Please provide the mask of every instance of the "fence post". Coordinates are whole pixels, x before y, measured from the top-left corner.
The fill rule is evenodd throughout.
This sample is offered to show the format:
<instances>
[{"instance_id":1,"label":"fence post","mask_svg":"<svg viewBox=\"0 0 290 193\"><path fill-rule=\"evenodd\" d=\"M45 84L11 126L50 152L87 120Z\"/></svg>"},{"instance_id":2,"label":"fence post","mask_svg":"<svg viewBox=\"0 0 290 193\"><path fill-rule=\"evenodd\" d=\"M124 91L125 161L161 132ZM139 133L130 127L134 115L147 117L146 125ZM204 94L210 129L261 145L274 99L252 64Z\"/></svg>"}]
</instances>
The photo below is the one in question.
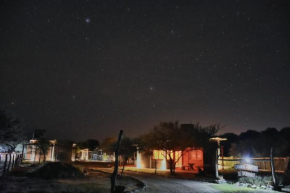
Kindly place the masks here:
<instances>
[{"instance_id":1,"label":"fence post","mask_svg":"<svg viewBox=\"0 0 290 193\"><path fill-rule=\"evenodd\" d=\"M17 159L18 157L17 162L17 166L19 166L21 162L21 155L18 155Z\"/></svg>"},{"instance_id":2,"label":"fence post","mask_svg":"<svg viewBox=\"0 0 290 193\"><path fill-rule=\"evenodd\" d=\"M13 169L15 164L15 155L13 153L12 158L12 162L11 169Z\"/></svg>"},{"instance_id":3,"label":"fence post","mask_svg":"<svg viewBox=\"0 0 290 193\"><path fill-rule=\"evenodd\" d=\"M278 189L278 185L275 172L275 168L273 154L273 147L271 147L270 154L271 171L274 184L274 190L277 190Z\"/></svg>"},{"instance_id":4,"label":"fence post","mask_svg":"<svg viewBox=\"0 0 290 193\"><path fill-rule=\"evenodd\" d=\"M16 165L13 167L17 167L19 165L18 161L19 163L19 154L15 154L17 155L15 161L14 165Z\"/></svg>"},{"instance_id":5,"label":"fence post","mask_svg":"<svg viewBox=\"0 0 290 193\"><path fill-rule=\"evenodd\" d=\"M9 155L5 154L5 159L3 171L2 176L4 179L6 171L7 160L8 156Z\"/></svg>"},{"instance_id":6,"label":"fence post","mask_svg":"<svg viewBox=\"0 0 290 193\"><path fill-rule=\"evenodd\" d=\"M19 165L23 163L23 157L22 153L19 157L20 160Z\"/></svg>"},{"instance_id":7,"label":"fence post","mask_svg":"<svg viewBox=\"0 0 290 193\"><path fill-rule=\"evenodd\" d=\"M9 161L7 170L7 174L9 174L11 163L11 153L9 153Z\"/></svg>"}]
</instances>

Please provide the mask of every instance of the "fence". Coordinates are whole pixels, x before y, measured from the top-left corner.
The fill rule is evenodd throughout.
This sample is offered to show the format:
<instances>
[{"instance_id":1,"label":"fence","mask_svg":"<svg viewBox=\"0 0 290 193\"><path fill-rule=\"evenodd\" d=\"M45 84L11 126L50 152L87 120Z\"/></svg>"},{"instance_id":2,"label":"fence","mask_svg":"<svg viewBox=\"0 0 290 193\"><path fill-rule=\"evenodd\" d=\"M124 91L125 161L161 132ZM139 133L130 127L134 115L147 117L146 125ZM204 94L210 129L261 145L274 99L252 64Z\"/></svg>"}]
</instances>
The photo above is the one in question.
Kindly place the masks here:
<instances>
[{"instance_id":1,"label":"fence","mask_svg":"<svg viewBox=\"0 0 290 193\"><path fill-rule=\"evenodd\" d=\"M1 178L6 178L4 177L8 176L9 172L20 164L22 159L22 154L12 153L0 153L0 174Z\"/></svg>"},{"instance_id":2,"label":"fence","mask_svg":"<svg viewBox=\"0 0 290 193\"><path fill-rule=\"evenodd\" d=\"M270 172L271 170L270 158L268 157L261 157L259 158L251 158L250 160L251 164L258 166L259 171L261 171ZM246 161L242 158L226 157L222 158L219 159L219 169L228 169L233 168L235 164L239 164ZM275 168L276 172L279 172L284 173L287 169L289 162L289 157L275 157L274 160Z\"/></svg>"}]
</instances>

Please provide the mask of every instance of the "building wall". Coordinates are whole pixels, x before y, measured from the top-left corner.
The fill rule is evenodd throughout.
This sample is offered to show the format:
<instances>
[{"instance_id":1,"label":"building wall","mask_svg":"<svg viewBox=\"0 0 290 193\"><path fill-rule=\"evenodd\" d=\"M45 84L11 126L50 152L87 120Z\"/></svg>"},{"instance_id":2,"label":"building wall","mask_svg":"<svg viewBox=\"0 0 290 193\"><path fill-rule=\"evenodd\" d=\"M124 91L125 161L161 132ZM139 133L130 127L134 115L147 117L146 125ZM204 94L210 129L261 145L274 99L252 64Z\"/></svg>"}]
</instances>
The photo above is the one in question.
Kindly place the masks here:
<instances>
[{"instance_id":1,"label":"building wall","mask_svg":"<svg viewBox=\"0 0 290 193\"><path fill-rule=\"evenodd\" d=\"M169 157L167 154L166 158L168 159L165 159L165 152L163 151L154 150L152 156L146 155L143 153L137 153L137 160L136 167L139 168L155 168L155 161L156 163L157 169L166 170L164 169L169 169ZM193 164L195 169L199 168L197 167L203 168L203 152L202 148L197 150L192 150L186 153L181 157L181 153L182 152L178 151L175 152L175 156L176 160L180 157L177 163L176 164L176 168L186 169L190 169L190 164ZM171 153L171 157L173 158L173 153Z\"/></svg>"},{"instance_id":2,"label":"building wall","mask_svg":"<svg viewBox=\"0 0 290 193\"><path fill-rule=\"evenodd\" d=\"M194 169L203 168L203 150L201 149L197 149L193 150L190 150L186 153L184 155L182 161L182 167L183 165L186 169L191 167L189 166L193 164L193 167Z\"/></svg>"},{"instance_id":3,"label":"building wall","mask_svg":"<svg viewBox=\"0 0 290 193\"><path fill-rule=\"evenodd\" d=\"M33 145L27 145L24 151L24 159L31 162L38 162L40 157L40 161L42 161L44 160L44 156L42 155L40 155L40 150L36 147L38 146L31 144ZM46 161L55 161L55 146L51 146L53 147L50 147L46 155Z\"/></svg>"}]
</instances>

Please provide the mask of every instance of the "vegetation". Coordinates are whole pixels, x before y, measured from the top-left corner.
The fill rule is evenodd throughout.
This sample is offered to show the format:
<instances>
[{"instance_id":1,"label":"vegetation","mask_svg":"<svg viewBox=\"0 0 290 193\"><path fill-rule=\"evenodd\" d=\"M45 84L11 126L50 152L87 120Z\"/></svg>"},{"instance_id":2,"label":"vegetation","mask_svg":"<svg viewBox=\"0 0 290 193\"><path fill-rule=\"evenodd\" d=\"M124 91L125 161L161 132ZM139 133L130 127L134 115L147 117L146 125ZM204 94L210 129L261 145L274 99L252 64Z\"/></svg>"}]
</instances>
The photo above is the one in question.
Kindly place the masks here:
<instances>
[{"instance_id":1,"label":"vegetation","mask_svg":"<svg viewBox=\"0 0 290 193\"><path fill-rule=\"evenodd\" d=\"M175 168L176 164L183 155L194 148L202 148L209 142L209 138L216 134L219 129L219 125L214 125L207 127L203 127L198 124L194 125L195 124L187 124L181 125L177 122L162 122L158 125L157 125L151 130L145 134L140 136L139 142L140 150L147 152L155 150L161 150L165 152L163 156L169 160L170 173L173 174L175 173ZM180 150L181 154L175 154Z\"/></svg>"},{"instance_id":2,"label":"vegetation","mask_svg":"<svg viewBox=\"0 0 290 193\"><path fill-rule=\"evenodd\" d=\"M122 140L121 146L120 150L119 155L121 155L123 159L123 166L121 174L122 177L124 169L127 162L130 157L133 157L135 151L136 152L137 150L135 145L134 147L134 140L131 139L127 137L124 137Z\"/></svg>"},{"instance_id":3,"label":"vegetation","mask_svg":"<svg viewBox=\"0 0 290 193\"><path fill-rule=\"evenodd\" d=\"M56 156L57 156L57 160L64 162L72 161L71 160L72 151L72 146L73 142L69 140L58 140L57 143L58 148L58 152Z\"/></svg>"},{"instance_id":4,"label":"vegetation","mask_svg":"<svg viewBox=\"0 0 290 193\"><path fill-rule=\"evenodd\" d=\"M14 117L10 116L9 116L2 110L0 110L0 151L4 151L13 152L18 144L22 143L23 142L25 138L23 126L19 120Z\"/></svg>"},{"instance_id":5,"label":"vegetation","mask_svg":"<svg viewBox=\"0 0 290 193\"><path fill-rule=\"evenodd\" d=\"M53 162L55 163L46 163L40 168L33 167L28 165L25 167L18 168L10 173L10 177L4 180L0 180L0 192L3 193L19 192L26 193L38 192L45 193L59 193L63 192L78 193L95 193L110 192L110 174L103 172L94 171L90 171L88 175L84 176L81 172L77 170L69 164L65 163ZM128 177L124 177L117 180L117 186L121 185L130 188L134 188L138 187L139 181ZM24 177L26 172L31 170L31 169L35 171L26 177Z\"/></svg>"},{"instance_id":6,"label":"vegetation","mask_svg":"<svg viewBox=\"0 0 290 193\"><path fill-rule=\"evenodd\" d=\"M228 155L237 157L241 157L246 155L253 157L262 157L269 156L270 150L272 146L274 148L275 156L290 156L290 127L285 127L279 131L275 128L268 128L265 130L260 132L252 130L247 131L242 133L238 136L227 134L222 135L222 137L227 137L231 143L225 144L225 155Z\"/></svg>"},{"instance_id":7,"label":"vegetation","mask_svg":"<svg viewBox=\"0 0 290 193\"><path fill-rule=\"evenodd\" d=\"M50 147L50 144L49 140L48 140L44 138L40 138L37 143L37 145L40 151L39 162L40 160L40 156L43 155L44 157L43 162L47 161L46 160L46 155Z\"/></svg>"},{"instance_id":8,"label":"vegetation","mask_svg":"<svg viewBox=\"0 0 290 193\"><path fill-rule=\"evenodd\" d=\"M100 145L98 140L93 139L89 139L84 142L78 143L78 147L81 149L83 149L87 148L91 151L95 150Z\"/></svg>"},{"instance_id":9,"label":"vegetation","mask_svg":"<svg viewBox=\"0 0 290 193\"><path fill-rule=\"evenodd\" d=\"M135 140L137 139L132 139L128 137L123 137L122 140L120 147L119 155L122 157L123 164L123 168L121 174L122 176L126 163L127 163L129 158L134 156L134 152L138 151L137 150L135 144ZM114 138L108 137L103 140L101 144L101 149L102 147L103 152L110 153L114 152L115 150L116 145L117 141L116 138Z\"/></svg>"},{"instance_id":10,"label":"vegetation","mask_svg":"<svg viewBox=\"0 0 290 193\"><path fill-rule=\"evenodd\" d=\"M113 137L109 137L105 138L102 142L100 147L101 147L104 153L105 151L107 154L112 153L113 153L115 149L115 145L117 141L117 139Z\"/></svg>"},{"instance_id":11,"label":"vegetation","mask_svg":"<svg viewBox=\"0 0 290 193\"><path fill-rule=\"evenodd\" d=\"M255 193L260 192L262 193L266 191L264 190L251 189L246 187L235 186L228 184L217 184L215 185L209 185L212 187L221 192L226 193L241 193L241 192L245 193L250 192Z\"/></svg>"},{"instance_id":12,"label":"vegetation","mask_svg":"<svg viewBox=\"0 0 290 193\"><path fill-rule=\"evenodd\" d=\"M70 164L61 162L51 162L44 164L44 165L36 170L28 174L29 177L34 177L46 179L66 178L71 178L80 177L84 175L76 168Z\"/></svg>"}]
</instances>

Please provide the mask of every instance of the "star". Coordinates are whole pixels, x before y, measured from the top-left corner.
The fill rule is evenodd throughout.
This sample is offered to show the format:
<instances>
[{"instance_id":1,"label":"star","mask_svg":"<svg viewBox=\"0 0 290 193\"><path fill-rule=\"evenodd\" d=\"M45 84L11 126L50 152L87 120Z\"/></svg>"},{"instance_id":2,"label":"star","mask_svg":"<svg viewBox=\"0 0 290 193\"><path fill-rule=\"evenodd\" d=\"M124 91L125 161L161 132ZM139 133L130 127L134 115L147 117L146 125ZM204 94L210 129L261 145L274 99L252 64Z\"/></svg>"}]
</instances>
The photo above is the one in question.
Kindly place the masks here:
<instances>
[{"instance_id":1,"label":"star","mask_svg":"<svg viewBox=\"0 0 290 193\"><path fill-rule=\"evenodd\" d=\"M90 23L91 22L90 18L86 18L85 21L86 23Z\"/></svg>"}]
</instances>

